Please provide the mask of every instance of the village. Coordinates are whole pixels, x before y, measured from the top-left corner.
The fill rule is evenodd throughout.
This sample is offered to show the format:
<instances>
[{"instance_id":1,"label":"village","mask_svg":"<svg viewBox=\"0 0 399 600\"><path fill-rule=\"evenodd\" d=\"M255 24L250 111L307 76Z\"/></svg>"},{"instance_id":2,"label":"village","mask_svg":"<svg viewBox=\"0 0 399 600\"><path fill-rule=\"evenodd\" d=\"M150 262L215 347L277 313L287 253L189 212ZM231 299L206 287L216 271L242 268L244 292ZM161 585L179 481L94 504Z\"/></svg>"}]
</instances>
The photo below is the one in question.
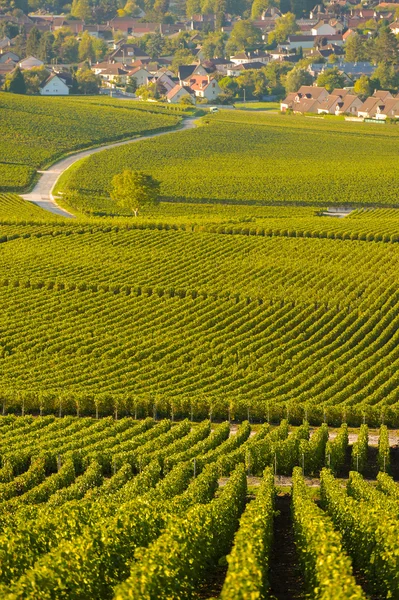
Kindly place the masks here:
<instances>
[{"instance_id":1,"label":"village","mask_svg":"<svg viewBox=\"0 0 399 600\"><path fill-rule=\"evenodd\" d=\"M253 4L251 13L239 15L206 11L188 18L171 12L159 22L146 20L153 14L136 7L133 16L119 9L113 18L98 19L89 13L82 19L76 4L85 0L75 0L75 14L55 15L40 11L26 14L19 10L0 13L0 89L17 93L57 95L106 93L145 100L155 100L175 104L233 104L236 100L281 101L281 112L347 115L381 119L399 116L394 101L399 85L398 65L399 59L399 5L383 3L361 7L344 0L331 0L329 4L316 6L300 15L272 6L260 10Z\"/></svg>"}]
</instances>

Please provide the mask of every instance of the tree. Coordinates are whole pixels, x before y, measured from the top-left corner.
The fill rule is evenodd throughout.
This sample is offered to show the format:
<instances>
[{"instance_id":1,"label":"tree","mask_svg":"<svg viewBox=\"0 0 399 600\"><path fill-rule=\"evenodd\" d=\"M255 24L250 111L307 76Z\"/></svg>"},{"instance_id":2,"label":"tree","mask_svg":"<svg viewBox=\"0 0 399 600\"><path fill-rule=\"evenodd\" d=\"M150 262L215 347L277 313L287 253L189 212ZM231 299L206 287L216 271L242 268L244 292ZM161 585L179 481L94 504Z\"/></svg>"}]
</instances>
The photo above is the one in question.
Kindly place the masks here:
<instances>
[{"instance_id":1,"label":"tree","mask_svg":"<svg viewBox=\"0 0 399 600\"><path fill-rule=\"evenodd\" d=\"M82 36L79 46L78 52L80 61L88 60L89 61L94 62L96 58L96 55L94 47L93 40L92 36L86 31L85 31Z\"/></svg>"},{"instance_id":2,"label":"tree","mask_svg":"<svg viewBox=\"0 0 399 600\"><path fill-rule=\"evenodd\" d=\"M41 35L39 31L35 25L31 30L27 38L27 42L26 49L27 56L33 56L37 57L39 53Z\"/></svg>"},{"instance_id":3,"label":"tree","mask_svg":"<svg viewBox=\"0 0 399 600\"><path fill-rule=\"evenodd\" d=\"M248 20L242 20L235 23L229 39L227 45L229 51L243 50L262 41L262 34L260 29L254 26L252 22Z\"/></svg>"},{"instance_id":4,"label":"tree","mask_svg":"<svg viewBox=\"0 0 399 600\"><path fill-rule=\"evenodd\" d=\"M374 43L374 56L375 60L379 63L395 64L398 60L398 40L388 27L383 27L380 31Z\"/></svg>"},{"instance_id":5,"label":"tree","mask_svg":"<svg viewBox=\"0 0 399 600\"><path fill-rule=\"evenodd\" d=\"M111 197L119 206L131 210L137 218L140 209L145 206L154 206L159 204L160 183L151 176L139 171L132 171L127 169L120 173L114 176L112 180L112 186Z\"/></svg>"},{"instance_id":6,"label":"tree","mask_svg":"<svg viewBox=\"0 0 399 600\"><path fill-rule=\"evenodd\" d=\"M76 72L76 77L80 92L84 94L95 95L93 94L98 94L100 85L100 78L93 73L90 69L81 69Z\"/></svg>"},{"instance_id":7,"label":"tree","mask_svg":"<svg viewBox=\"0 0 399 600\"><path fill-rule=\"evenodd\" d=\"M336 67L331 69L327 69L319 75L316 83L318 87L324 87L330 93L336 88L342 88L345 83L345 78Z\"/></svg>"},{"instance_id":8,"label":"tree","mask_svg":"<svg viewBox=\"0 0 399 600\"><path fill-rule=\"evenodd\" d=\"M26 94L37 94L40 89L40 85L50 76L50 72L46 70L44 66L28 70L23 73L26 87Z\"/></svg>"},{"instance_id":9,"label":"tree","mask_svg":"<svg viewBox=\"0 0 399 600\"><path fill-rule=\"evenodd\" d=\"M360 61L365 59L365 52L364 43L362 39L359 34L355 34L350 36L346 42L345 47L345 57L346 61L351 62L355 62Z\"/></svg>"},{"instance_id":10,"label":"tree","mask_svg":"<svg viewBox=\"0 0 399 600\"><path fill-rule=\"evenodd\" d=\"M53 46L55 40L54 35L50 32L44 32L41 37L37 57L46 63L50 63L52 59L53 59L55 55L54 51Z\"/></svg>"},{"instance_id":11,"label":"tree","mask_svg":"<svg viewBox=\"0 0 399 600\"><path fill-rule=\"evenodd\" d=\"M178 68L183 65L188 64L192 64L193 62L193 55L189 50L185 49L180 49L175 52L174 57L171 64L171 69L175 72L177 72Z\"/></svg>"},{"instance_id":12,"label":"tree","mask_svg":"<svg viewBox=\"0 0 399 600\"><path fill-rule=\"evenodd\" d=\"M226 98L227 99L233 99L236 94L237 94L239 87L235 77L230 77L226 76L219 81L219 85L223 91Z\"/></svg>"},{"instance_id":13,"label":"tree","mask_svg":"<svg viewBox=\"0 0 399 600\"><path fill-rule=\"evenodd\" d=\"M373 91L374 91L370 80L367 76L363 75L355 82L354 87L354 91L357 95L363 99L363 100L372 95Z\"/></svg>"},{"instance_id":14,"label":"tree","mask_svg":"<svg viewBox=\"0 0 399 600\"><path fill-rule=\"evenodd\" d=\"M160 33L156 33L155 35L151 35L145 45L146 51L152 59L156 59L160 57L163 51L164 46L164 42L163 38Z\"/></svg>"},{"instance_id":15,"label":"tree","mask_svg":"<svg viewBox=\"0 0 399 600\"><path fill-rule=\"evenodd\" d=\"M7 77L5 84L5 90L12 93L19 94L26 94L26 86L23 74L19 67L16 67L9 77Z\"/></svg>"},{"instance_id":16,"label":"tree","mask_svg":"<svg viewBox=\"0 0 399 600\"><path fill-rule=\"evenodd\" d=\"M126 91L130 93L135 93L137 89L137 79L134 77L131 76L127 78Z\"/></svg>"},{"instance_id":17,"label":"tree","mask_svg":"<svg viewBox=\"0 0 399 600\"><path fill-rule=\"evenodd\" d=\"M65 38L65 40L60 47L59 52L59 56L62 62L69 63L74 63L78 62L79 52L79 43L76 38L72 37Z\"/></svg>"},{"instance_id":18,"label":"tree","mask_svg":"<svg viewBox=\"0 0 399 600\"><path fill-rule=\"evenodd\" d=\"M91 8L88 0L73 0L71 10L71 15L76 18L86 21L90 20L92 16Z\"/></svg>"},{"instance_id":19,"label":"tree","mask_svg":"<svg viewBox=\"0 0 399 600\"><path fill-rule=\"evenodd\" d=\"M224 52L224 34L219 32L215 32L208 35L203 43L202 48L202 52L205 58L209 60L215 58L223 56Z\"/></svg>"},{"instance_id":20,"label":"tree","mask_svg":"<svg viewBox=\"0 0 399 600\"><path fill-rule=\"evenodd\" d=\"M260 18L263 12L267 10L269 7L274 6L278 6L280 2L276 2L273 0L254 0L251 9L251 19L255 20Z\"/></svg>"},{"instance_id":21,"label":"tree","mask_svg":"<svg viewBox=\"0 0 399 600\"><path fill-rule=\"evenodd\" d=\"M398 85L398 76L396 73L394 66L386 63L380 63L374 73L372 77L373 81L379 89L390 90L396 90Z\"/></svg>"},{"instance_id":22,"label":"tree","mask_svg":"<svg viewBox=\"0 0 399 600\"><path fill-rule=\"evenodd\" d=\"M298 28L296 23L296 19L295 14L289 12L284 15L276 19L276 25L274 30L269 34L268 39L268 44L282 43L286 40L288 36L296 32Z\"/></svg>"},{"instance_id":23,"label":"tree","mask_svg":"<svg viewBox=\"0 0 399 600\"><path fill-rule=\"evenodd\" d=\"M285 88L287 93L292 92L298 91L301 86L306 85L312 85L313 79L311 75L306 69L294 68L287 75L285 81Z\"/></svg>"}]
</instances>

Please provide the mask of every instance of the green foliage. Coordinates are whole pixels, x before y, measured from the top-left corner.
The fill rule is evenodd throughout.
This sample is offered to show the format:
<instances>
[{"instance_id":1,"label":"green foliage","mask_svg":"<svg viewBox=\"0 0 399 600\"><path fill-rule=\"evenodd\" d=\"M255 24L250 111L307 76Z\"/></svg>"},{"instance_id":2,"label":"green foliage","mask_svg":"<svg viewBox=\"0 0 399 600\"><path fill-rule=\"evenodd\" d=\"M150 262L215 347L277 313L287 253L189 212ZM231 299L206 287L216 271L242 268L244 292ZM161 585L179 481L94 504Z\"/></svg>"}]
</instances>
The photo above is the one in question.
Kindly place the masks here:
<instances>
[{"instance_id":1,"label":"green foliage","mask_svg":"<svg viewBox=\"0 0 399 600\"><path fill-rule=\"evenodd\" d=\"M329 471L324 470L321 475L321 489L322 503L342 536L345 547L352 557L355 567L359 569L373 587L373 591L378 595L390 598L395 598L399 595L398 578L397 523L397 514L393 514L391 506L387 502L387 498L381 493L373 490L372 486L365 483L368 492L367 497L360 501L349 496L338 481L333 478ZM363 485L359 474L353 473L352 478L351 489L353 494L356 485Z\"/></svg>"},{"instance_id":2,"label":"green foliage","mask_svg":"<svg viewBox=\"0 0 399 600\"><path fill-rule=\"evenodd\" d=\"M331 69L327 69L318 76L316 83L318 87L324 87L330 93L336 88L343 88L345 83L345 76L341 74L341 73L337 67Z\"/></svg>"},{"instance_id":3,"label":"green foliage","mask_svg":"<svg viewBox=\"0 0 399 600\"><path fill-rule=\"evenodd\" d=\"M246 477L242 467L238 467L219 496L208 505L193 507L183 518L171 523L164 533L141 556L141 560L132 565L130 577L115 590L115 600L121 600L125 598L150 598L156 595L160 600L175 597L189 597L194 590L196 584L205 571L208 565L225 555L232 541L240 515L244 507L246 492Z\"/></svg>"},{"instance_id":4,"label":"green foliage","mask_svg":"<svg viewBox=\"0 0 399 600\"><path fill-rule=\"evenodd\" d=\"M319 429L314 432L310 440L305 439L300 441L299 453L302 460L302 464L304 467L305 474L312 475L316 475L324 465L326 446L328 439L328 426L324 423Z\"/></svg>"},{"instance_id":5,"label":"green foliage","mask_svg":"<svg viewBox=\"0 0 399 600\"><path fill-rule=\"evenodd\" d=\"M19 67L16 67L9 76L6 77L5 86L5 91L15 94L26 94L26 86L23 74Z\"/></svg>"},{"instance_id":6,"label":"green foliage","mask_svg":"<svg viewBox=\"0 0 399 600\"><path fill-rule=\"evenodd\" d=\"M274 496L274 478L272 468L267 468L264 473L262 481L255 500L248 505L241 518L238 531L235 536L233 549L227 558L228 564L228 569L220 597L223 600L234 598L238 600L245 600L249 598L263 597L268 586L268 576L269 560L273 536Z\"/></svg>"},{"instance_id":7,"label":"green foliage","mask_svg":"<svg viewBox=\"0 0 399 600\"><path fill-rule=\"evenodd\" d=\"M147 174L136 171L124 170L123 172L114 176L112 180L112 185L111 198L119 205L132 211L136 217L140 209L144 206L153 206L159 204L159 195L160 183Z\"/></svg>"},{"instance_id":8,"label":"green foliage","mask_svg":"<svg viewBox=\"0 0 399 600\"><path fill-rule=\"evenodd\" d=\"M386 425L381 425L379 434L378 449L378 456L377 458L378 462L379 470L385 472L390 472L390 453L389 434Z\"/></svg>"},{"instance_id":9,"label":"green foliage","mask_svg":"<svg viewBox=\"0 0 399 600\"><path fill-rule=\"evenodd\" d=\"M351 561L344 550L341 535L335 530L331 520L314 502L310 497L303 478L300 468L295 468L293 474L293 507L292 512L294 524L295 540L302 568L310 596L320 600L338 599L346 600L347 598L365 600L366 596L361 588L356 582L352 570Z\"/></svg>"},{"instance_id":10,"label":"green foliage","mask_svg":"<svg viewBox=\"0 0 399 600\"><path fill-rule=\"evenodd\" d=\"M368 451L368 426L364 424L361 426L357 442L353 443L352 449L351 460L352 468L360 473L364 472L367 465Z\"/></svg>"},{"instance_id":11,"label":"green foliage","mask_svg":"<svg viewBox=\"0 0 399 600\"><path fill-rule=\"evenodd\" d=\"M325 452L325 466L329 468L336 476L341 470L345 463L349 440L347 424L343 423L334 440L327 441Z\"/></svg>"}]
</instances>

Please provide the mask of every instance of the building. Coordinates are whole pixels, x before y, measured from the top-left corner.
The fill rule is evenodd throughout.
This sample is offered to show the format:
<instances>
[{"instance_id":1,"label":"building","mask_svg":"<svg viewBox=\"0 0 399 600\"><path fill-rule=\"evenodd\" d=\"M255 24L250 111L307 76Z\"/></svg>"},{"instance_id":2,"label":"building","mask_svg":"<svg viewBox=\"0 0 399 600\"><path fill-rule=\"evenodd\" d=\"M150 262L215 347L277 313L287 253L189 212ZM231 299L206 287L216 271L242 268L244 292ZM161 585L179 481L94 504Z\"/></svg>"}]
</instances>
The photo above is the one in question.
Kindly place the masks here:
<instances>
[{"instance_id":1,"label":"building","mask_svg":"<svg viewBox=\"0 0 399 600\"><path fill-rule=\"evenodd\" d=\"M169 91L166 95L166 99L168 103L176 104L180 102L182 98L186 97L190 99L192 103L195 103L191 89L186 86L183 86L179 84L176 84L173 89Z\"/></svg>"},{"instance_id":2,"label":"building","mask_svg":"<svg viewBox=\"0 0 399 600\"><path fill-rule=\"evenodd\" d=\"M71 78L66 75L53 73L47 79L47 80L40 85L40 89L39 91L41 95L62 96L69 95L70 91L70 87L72 83Z\"/></svg>"},{"instance_id":3,"label":"building","mask_svg":"<svg viewBox=\"0 0 399 600\"><path fill-rule=\"evenodd\" d=\"M131 77L135 79L137 83L137 86L146 86L152 77L151 73L146 69L141 67L137 67L132 70L128 71L128 77Z\"/></svg>"},{"instance_id":4,"label":"building","mask_svg":"<svg viewBox=\"0 0 399 600\"><path fill-rule=\"evenodd\" d=\"M240 52L235 55L230 57L230 61L236 65L254 62L259 62L264 65L269 63L271 58L269 53L259 50L253 51L244 51Z\"/></svg>"},{"instance_id":5,"label":"building","mask_svg":"<svg viewBox=\"0 0 399 600\"><path fill-rule=\"evenodd\" d=\"M289 110L302 113L309 112L318 113L318 110L324 101L328 98L329 94L325 88L310 86L303 86L296 92L291 93L280 103L280 108L283 113Z\"/></svg>"},{"instance_id":6,"label":"building","mask_svg":"<svg viewBox=\"0 0 399 600\"><path fill-rule=\"evenodd\" d=\"M30 70L30 69L44 66L44 63L40 60L34 57L31 56L19 62L18 64L21 70Z\"/></svg>"}]
</instances>

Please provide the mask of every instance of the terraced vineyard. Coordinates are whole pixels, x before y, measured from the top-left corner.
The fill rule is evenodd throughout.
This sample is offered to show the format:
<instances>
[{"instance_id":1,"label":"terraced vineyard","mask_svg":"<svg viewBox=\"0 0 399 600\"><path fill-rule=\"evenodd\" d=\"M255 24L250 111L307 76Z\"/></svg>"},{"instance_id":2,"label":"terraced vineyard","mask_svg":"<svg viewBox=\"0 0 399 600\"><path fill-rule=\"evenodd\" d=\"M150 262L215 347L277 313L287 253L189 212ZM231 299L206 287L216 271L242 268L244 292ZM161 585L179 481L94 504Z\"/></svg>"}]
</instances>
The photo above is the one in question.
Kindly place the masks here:
<instances>
[{"instance_id":1,"label":"terraced vineyard","mask_svg":"<svg viewBox=\"0 0 399 600\"><path fill-rule=\"evenodd\" d=\"M383 589L387 597L397 597L397 535L392 535L397 525L397 500L399 487L387 473L379 472L377 488L366 482L358 472L351 472L346 491L325 466L326 462L336 465L349 451L347 425L342 425L337 436L327 443L328 430L325 424L311 435L307 422L290 432L287 421L272 427L267 422L252 432L247 421L232 433L228 422L214 426L207 420L199 423L146 420L104 418L0 416L0 513L0 591L4 600L65 598L164 599L219 597L223 600L281 597L283 589L276 590L274 569L286 588L293 574L290 569L282 571L273 556L284 556L287 549L277 526L275 513L291 496L277 496L273 473L292 474L292 520L288 517L285 527L292 533L297 550L291 555L291 569L297 564L297 597L334 598L365 599L370 591ZM312 476L321 475L322 509L315 505L299 464ZM257 484L248 491L247 476Z\"/></svg>"},{"instance_id":2,"label":"terraced vineyard","mask_svg":"<svg viewBox=\"0 0 399 600\"><path fill-rule=\"evenodd\" d=\"M0 93L0 191L19 190L26 188L31 182L37 169L51 163L71 151L110 141L136 136L149 131L156 131L175 126L180 120L179 114L153 107L149 110L137 109L131 103L127 102L117 104L105 99L61 98L26 97L4 93Z\"/></svg>"}]
</instances>

